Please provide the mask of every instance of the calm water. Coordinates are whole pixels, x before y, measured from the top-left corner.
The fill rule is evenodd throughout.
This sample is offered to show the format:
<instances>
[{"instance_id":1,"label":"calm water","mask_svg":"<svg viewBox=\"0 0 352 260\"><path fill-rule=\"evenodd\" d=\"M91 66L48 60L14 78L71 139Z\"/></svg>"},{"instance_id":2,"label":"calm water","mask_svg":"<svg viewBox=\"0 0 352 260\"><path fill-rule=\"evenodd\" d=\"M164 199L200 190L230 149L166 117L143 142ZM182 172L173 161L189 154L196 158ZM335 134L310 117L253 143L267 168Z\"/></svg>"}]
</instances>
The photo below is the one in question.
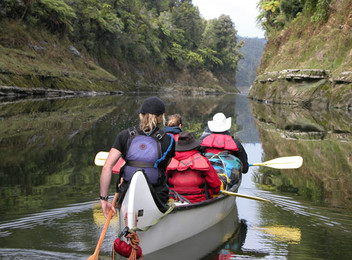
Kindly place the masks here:
<instances>
[{"instance_id":1,"label":"calm water","mask_svg":"<svg viewBox=\"0 0 352 260\"><path fill-rule=\"evenodd\" d=\"M298 170L277 170L266 167L251 167L249 172L245 174L239 192L244 194L262 197L273 201L268 203L239 198L234 212L218 225L192 239L151 256L144 256L148 259L352 259L352 250L350 246L352 238L352 114L345 111L311 111L281 106L273 106L255 103L240 95L193 97L161 97L166 101L168 114L179 113L184 116L184 129L200 135L208 120L217 112L223 112L228 116L232 116L234 133L241 139L248 154L250 163L260 162L283 156L300 155L304 158L304 165ZM105 220L98 202L100 169L93 164L95 154L100 151L108 151L118 132L136 123L139 107L145 96L110 96L104 97L51 100L32 100L0 103L0 259L85 259L93 253ZM117 234L117 220L113 219L104 241L100 255L102 259L111 259L111 246ZM111 185L111 195L115 191Z\"/></svg>"}]
</instances>

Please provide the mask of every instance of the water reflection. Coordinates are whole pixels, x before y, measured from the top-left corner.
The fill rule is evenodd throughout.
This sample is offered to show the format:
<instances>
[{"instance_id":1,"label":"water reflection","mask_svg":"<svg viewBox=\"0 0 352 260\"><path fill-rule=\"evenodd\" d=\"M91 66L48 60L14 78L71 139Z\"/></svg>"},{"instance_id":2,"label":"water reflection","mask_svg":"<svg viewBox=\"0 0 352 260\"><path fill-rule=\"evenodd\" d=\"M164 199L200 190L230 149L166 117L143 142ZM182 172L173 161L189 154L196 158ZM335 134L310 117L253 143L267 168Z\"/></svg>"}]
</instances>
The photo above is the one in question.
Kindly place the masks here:
<instances>
[{"instance_id":1,"label":"water reflection","mask_svg":"<svg viewBox=\"0 0 352 260\"><path fill-rule=\"evenodd\" d=\"M12 218L27 213L32 213L38 210L62 206L72 203L90 200L96 198L99 190L99 169L92 164L96 152L103 150L109 150L118 132L137 123L139 108L145 97L141 96L104 96L91 98L27 101L0 104L0 157L4 159L0 161L0 194L3 199L0 203L0 212L1 219ZM218 97L214 96L203 99L198 99L194 97L175 98L164 98L169 114L178 112L184 115L184 129L200 135L209 119L218 111L223 111L230 116L234 114L234 107L233 96Z\"/></svg>"},{"instance_id":2,"label":"water reflection","mask_svg":"<svg viewBox=\"0 0 352 260\"><path fill-rule=\"evenodd\" d=\"M64 258L66 253L91 252L100 234L101 225L97 223L96 213L91 218L92 201L96 201L99 189L100 168L93 165L94 156L98 151L109 150L118 132L137 123L139 108L145 97L141 96L105 96L89 98L46 100L23 100L19 102L0 103L0 156L4 160L0 160L0 193L1 197L0 208L0 229L1 243L5 248L0 254L14 256L17 247L30 256L47 251L45 255L49 258ZM164 98L168 113L182 113L184 117L184 129L200 135L214 113L222 111L230 116L234 116L235 105L234 96L213 96L205 98L190 97L176 98ZM102 255L110 255L111 245L116 235L112 230L105 240ZM51 252L65 252L63 255L54 253L51 257Z\"/></svg>"},{"instance_id":3,"label":"water reflection","mask_svg":"<svg viewBox=\"0 0 352 260\"><path fill-rule=\"evenodd\" d=\"M267 105L260 103L252 103L251 107L257 121L260 134L260 138L264 148L266 158L274 158L279 156L292 155L301 155L304 159L304 165L293 174L288 174L284 171L275 171L271 169L262 169L260 182L263 184L262 188L269 187L274 187L278 191L295 193L315 202L326 204L333 207L352 209L352 191L350 187L352 186L352 113L338 110L330 111L313 111L288 107Z\"/></svg>"},{"instance_id":4,"label":"water reflection","mask_svg":"<svg viewBox=\"0 0 352 260\"><path fill-rule=\"evenodd\" d=\"M280 170L252 167L244 177L239 193L266 198L274 202L270 204L237 198L238 216L234 214L232 220L218 229L194 240L203 245L194 259L288 259L299 259L319 257L347 259L352 257L352 250L348 248L352 237L352 196L350 187L352 183L351 115L344 111L311 111L282 106L270 106L248 101L245 96L225 95L227 96L185 97L164 97L168 114L181 113L184 117L184 129L200 136L208 121L217 111L233 118L233 130L242 141L248 154L250 164L282 156L301 155L304 159L303 168L296 170ZM0 103L0 216L0 259L20 259L26 257L36 259L85 259L94 251L103 223L98 201L100 169L92 164L97 151L109 150L118 132L137 123L138 110L145 96L105 96L100 97L34 101L30 100L11 103ZM117 235L114 228L109 228L100 254L107 259L111 254L111 246ZM302 232L299 242L285 235L284 229ZM218 241L211 246L204 246L207 240ZM176 251L182 252L183 248L175 247ZM112 194L115 188L111 185Z\"/></svg>"}]
</instances>

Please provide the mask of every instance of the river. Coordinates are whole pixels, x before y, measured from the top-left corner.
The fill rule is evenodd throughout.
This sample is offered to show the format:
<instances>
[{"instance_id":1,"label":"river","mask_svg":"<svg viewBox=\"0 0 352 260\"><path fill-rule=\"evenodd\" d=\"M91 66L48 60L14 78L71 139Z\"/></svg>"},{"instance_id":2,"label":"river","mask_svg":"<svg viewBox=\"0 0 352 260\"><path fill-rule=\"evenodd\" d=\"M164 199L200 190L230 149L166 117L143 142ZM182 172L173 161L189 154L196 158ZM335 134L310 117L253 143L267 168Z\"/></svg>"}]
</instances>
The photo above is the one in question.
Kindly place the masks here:
<instances>
[{"instance_id":1,"label":"river","mask_svg":"<svg viewBox=\"0 0 352 260\"><path fill-rule=\"evenodd\" d=\"M219 111L233 118L233 131L242 142L248 154L250 164L285 156L300 155L305 159L300 169L279 170L268 167L251 167L248 173L244 174L239 193L269 199L271 204L237 197L237 208L223 222L193 239L143 259L352 259L352 169L352 112L336 110L330 111L314 111L280 105L272 105L254 102L243 95L227 95L223 96L163 96L168 114L179 113L184 117L184 129L193 132L199 137L211 116ZM0 259L86 259L93 253L105 220L98 201L100 168L94 165L94 157L97 152L109 150L118 132L137 123L138 109L145 96L122 95L48 100L33 99L29 100L1 100L0 106ZM117 222L114 218L106 235L100 254L102 259L111 259L111 246L117 235ZM115 191L112 184L111 195Z\"/></svg>"}]
</instances>

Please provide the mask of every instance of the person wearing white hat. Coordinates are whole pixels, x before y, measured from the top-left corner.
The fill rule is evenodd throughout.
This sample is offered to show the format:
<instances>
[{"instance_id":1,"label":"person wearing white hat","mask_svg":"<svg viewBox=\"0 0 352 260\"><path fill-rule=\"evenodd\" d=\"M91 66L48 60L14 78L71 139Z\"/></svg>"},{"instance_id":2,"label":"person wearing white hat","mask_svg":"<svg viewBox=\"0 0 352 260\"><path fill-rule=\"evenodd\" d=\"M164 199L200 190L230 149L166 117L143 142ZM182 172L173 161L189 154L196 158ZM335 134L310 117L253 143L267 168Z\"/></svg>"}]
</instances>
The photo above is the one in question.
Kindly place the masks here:
<instances>
[{"instance_id":1,"label":"person wearing white hat","mask_svg":"<svg viewBox=\"0 0 352 260\"><path fill-rule=\"evenodd\" d=\"M240 141L232 136L229 131L231 128L232 123L231 117L226 118L226 116L222 113L217 113L213 116L213 120L207 122L207 128L203 134L200 139L202 140L201 146L205 149L205 152L209 153L218 154L222 152L227 151L231 154L239 158L242 164L242 173L248 172L248 157L246 152Z\"/></svg>"}]
</instances>

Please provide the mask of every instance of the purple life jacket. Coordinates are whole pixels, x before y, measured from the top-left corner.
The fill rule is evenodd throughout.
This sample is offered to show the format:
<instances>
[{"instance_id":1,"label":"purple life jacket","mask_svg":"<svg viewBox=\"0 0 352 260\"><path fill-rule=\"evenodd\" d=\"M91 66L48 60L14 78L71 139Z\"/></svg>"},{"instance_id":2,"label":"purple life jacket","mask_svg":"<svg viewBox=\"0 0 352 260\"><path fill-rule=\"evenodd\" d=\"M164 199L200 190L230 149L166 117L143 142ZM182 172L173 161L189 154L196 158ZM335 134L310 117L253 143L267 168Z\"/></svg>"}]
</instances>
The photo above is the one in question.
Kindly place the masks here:
<instances>
[{"instance_id":1,"label":"purple life jacket","mask_svg":"<svg viewBox=\"0 0 352 260\"><path fill-rule=\"evenodd\" d=\"M160 140L163 138L164 134L163 132L157 131L150 136L138 134L137 130L134 128L131 132L129 128L130 137L129 138L126 157L125 156L126 163L124 167L124 178L126 181L130 181L135 172L140 169L143 169L149 180L151 184L157 184L160 176L161 176L161 171L158 167L154 167L155 162L161 157L161 145Z\"/></svg>"}]
</instances>

